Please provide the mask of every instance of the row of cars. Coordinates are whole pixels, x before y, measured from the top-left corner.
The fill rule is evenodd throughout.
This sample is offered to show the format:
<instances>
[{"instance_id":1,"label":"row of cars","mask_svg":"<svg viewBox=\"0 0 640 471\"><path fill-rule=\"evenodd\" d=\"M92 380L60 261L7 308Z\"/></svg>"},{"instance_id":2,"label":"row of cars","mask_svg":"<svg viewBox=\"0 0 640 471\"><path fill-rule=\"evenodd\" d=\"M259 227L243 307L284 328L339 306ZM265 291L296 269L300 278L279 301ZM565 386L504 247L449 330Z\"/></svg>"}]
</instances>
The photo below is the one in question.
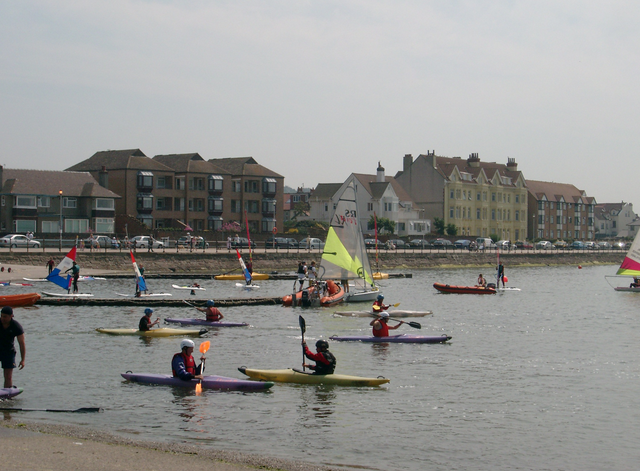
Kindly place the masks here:
<instances>
[{"instance_id":1,"label":"row of cars","mask_svg":"<svg viewBox=\"0 0 640 471\"><path fill-rule=\"evenodd\" d=\"M584 242L576 240L569 244L561 239L553 243L549 241L540 241L536 243L536 248L544 250L557 249L589 250L624 250L626 247L626 243L622 241L617 241L612 244L606 241L595 242L591 241Z\"/></svg>"}]
</instances>

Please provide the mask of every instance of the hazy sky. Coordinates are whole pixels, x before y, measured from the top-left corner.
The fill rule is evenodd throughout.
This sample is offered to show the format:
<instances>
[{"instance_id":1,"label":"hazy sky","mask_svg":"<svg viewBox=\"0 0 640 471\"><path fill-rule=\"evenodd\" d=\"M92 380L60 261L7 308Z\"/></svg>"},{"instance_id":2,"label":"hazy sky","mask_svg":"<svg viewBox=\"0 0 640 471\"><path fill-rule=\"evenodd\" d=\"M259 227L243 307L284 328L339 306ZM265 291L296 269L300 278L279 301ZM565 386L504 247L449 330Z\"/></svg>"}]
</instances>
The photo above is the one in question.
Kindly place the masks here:
<instances>
[{"instance_id":1,"label":"hazy sky","mask_svg":"<svg viewBox=\"0 0 640 471\"><path fill-rule=\"evenodd\" d=\"M403 156L435 150L438 155L465 157L476 151L482 160L504 163L513 156L526 178L574 184L601 202L632 201L640 213L640 200L634 201L639 186L640 118L640 3L625 1L466 1L342 0L338 1L54 0L4 0L0 4L0 163L11 168L65 169L101 150L139 148L147 155L198 152L205 158L250 156L284 176L287 186L313 186L321 182L342 182L351 172L374 173L379 160L391 176L401 169Z\"/></svg>"}]
</instances>

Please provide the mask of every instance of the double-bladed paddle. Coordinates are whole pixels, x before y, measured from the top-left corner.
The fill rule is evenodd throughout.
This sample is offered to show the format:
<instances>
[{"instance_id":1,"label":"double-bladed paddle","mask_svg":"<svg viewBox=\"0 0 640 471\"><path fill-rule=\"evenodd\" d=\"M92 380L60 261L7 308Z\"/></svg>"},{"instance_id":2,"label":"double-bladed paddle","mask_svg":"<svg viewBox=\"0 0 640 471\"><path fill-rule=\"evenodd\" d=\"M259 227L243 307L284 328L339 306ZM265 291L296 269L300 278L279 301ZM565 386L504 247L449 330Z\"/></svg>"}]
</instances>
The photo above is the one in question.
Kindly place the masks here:
<instances>
[{"instance_id":1,"label":"double-bladed paddle","mask_svg":"<svg viewBox=\"0 0 640 471\"><path fill-rule=\"evenodd\" d=\"M206 341L202 343L201 343L199 347L199 351L204 355L208 350L210 347L210 341ZM202 380L200 380L198 384L196 386L196 392L197 394L201 393L202 389ZM205 367L205 360L203 357L202 361L202 365L201 369L200 374L203 375Z\"/></svg>"},{"instance_id":2,"label":"double-bladed paddle","mask_svg":"<svg viewBox=\"0 0 640 471\"><path fill-rule=\"evenodd\" d=\"M306 322L304 318L300 315L299 318L299 324L301 329L302 335L302 342L304 345L304 335L306 331ZM303 371L305 371L305 349L303 344L302 347L302 356L303 362L302 368L303 366Z\"/></svg>"}]
</instances>

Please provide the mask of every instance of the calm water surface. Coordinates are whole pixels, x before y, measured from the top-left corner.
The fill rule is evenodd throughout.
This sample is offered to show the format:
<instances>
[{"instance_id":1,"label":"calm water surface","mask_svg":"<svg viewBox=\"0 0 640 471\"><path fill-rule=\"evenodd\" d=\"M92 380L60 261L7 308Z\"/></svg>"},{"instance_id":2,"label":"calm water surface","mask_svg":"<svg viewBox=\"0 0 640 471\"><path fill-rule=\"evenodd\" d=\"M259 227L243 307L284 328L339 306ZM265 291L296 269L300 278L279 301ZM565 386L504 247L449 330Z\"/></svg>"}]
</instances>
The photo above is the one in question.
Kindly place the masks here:
<instances>
[{"instance_id":1,"label":"calm water surface","mask_svg":"<svg viewBox=\"0 0 640 471\"><path fill-rule=\"evenodd\" d=\"M277 384L266 393L223 393L207 391L197 397L193 391L125 383L119 375L123 371L169 373L171 356L178 351L180 338L145 339L99 335L95 327L136 327L143 309L124 307L46 307L16 310L16 318L27 330L27 368L14 374L15 383L26 389L11 405L28 408L71 408L99 406L106 410L101 414L13 414L14 417L85 425L140 439L187 443L295 459L339 467L387 470L557 469L637 469L640 458L640 378L638 310L640 294L614 292L603 276L615 273L617 267L515 268L505 270L511 284L523 291L487 296L437 294L431 283L474 284L478 269L414 271L414 278L384 281L383 289L388 303L401 302L401 309L432 309L435 315L416 319L423 327L420 332L403 325L397 332L452 335L450 345L379 345L332 342L331 349L338 359L337 372L365 376L384 375L392 382L376 389ZM277 306L224 308L227 319L249 322L253 327L221 329L209 332L208 373L242 378L236 367L273 368L298 367L302 364L298 313L306 317L308 343L337 334L361 334L369 331L368 319L335 317L332 309L298 310ZM84 282L81 290L107 296L131 288L130 280ZM213 298L249 296L229 282L202 282ZM290 293L292 281L263 281L258 296ZM195 309L156 308L159 317L197 317ZM154 291L173 291L175 296L191 298L188 293L170 289L171 281L149 280ZM4 293L18 292L18 288L5 288Z\"/></svg>"}]
</instances>

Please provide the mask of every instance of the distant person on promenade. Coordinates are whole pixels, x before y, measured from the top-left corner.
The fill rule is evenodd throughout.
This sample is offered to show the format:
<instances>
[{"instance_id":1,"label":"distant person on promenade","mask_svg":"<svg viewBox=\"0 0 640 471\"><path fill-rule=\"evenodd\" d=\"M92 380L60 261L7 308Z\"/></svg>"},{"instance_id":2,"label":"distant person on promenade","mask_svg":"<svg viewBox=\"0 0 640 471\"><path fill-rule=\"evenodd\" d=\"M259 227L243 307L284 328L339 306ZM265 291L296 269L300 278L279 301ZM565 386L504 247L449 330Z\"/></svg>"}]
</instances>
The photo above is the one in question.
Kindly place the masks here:
<instances>
[{"instance_id":1,"label":"distant person on promenade","mask_svg":"<svg viewBox=\"0 0 640 471\"><path fill-rule=\"evenodd\" d=\"M144 316L140 319L139 323L138 330L143 331L149 331L154 326L159 324L160 318L158 317L155 321L151 322L151 316L154 311L150 308L146 308L144 312Z\"/></svg>"},{"instance_id":2,"label":"distant person on promenade","mask_svg":"<svg viewBox=\"0 0 640 471\"><path fill-rule=\"evenodd\" d=\"M206 302L206 308L202 308L196 307L197 310L206 314L206 321L213 322L218 322L224 318L223 314L215 307L213 299Z\"/></svg>"},{"instance_id":3,"label":"distant person on promenade","mask_svg":"<svg viewBox=\"0 0 640 471\"><path fill-rule=\"evenodd\" d=\"M195 343L189 339L185 339L180 342L181 352L174 355L172 359L172 372L174 377L177 377L185 381L189 381L192 379L202 379L203 377L201 373L205 359L204 354L201 358L201 364L196 367L192 354L195 348Z\"/></svg>"},{"instance_id":4,"label":"distant person on promenade","mask_svg":"<svg viewBox=\"0 0 640 471\"><path fill-rule=\"evenodd\" d=\"M52 256L46 264L46 267L48 267L48 274L50 275L55 265L55 263Z\"/></svg>"},{"instance_id":5,"label":"distant person on promenade","mask_svg":"<svg viewBox=\"0 0 640 471\"><path fill-rule=\"evenodd\" d=\"M13 341L17 338L20 350L21 358L19 365L19 369L23 369L25 365L26 348L25 341L24 330L20 324L13 319L13 309L9 306L4 306L0 312L0 361L4 374L4 388L13 388L12 377L13 371L16 367L15 359L16 357L16 352Z\"/></svg>"}]
</instances>

